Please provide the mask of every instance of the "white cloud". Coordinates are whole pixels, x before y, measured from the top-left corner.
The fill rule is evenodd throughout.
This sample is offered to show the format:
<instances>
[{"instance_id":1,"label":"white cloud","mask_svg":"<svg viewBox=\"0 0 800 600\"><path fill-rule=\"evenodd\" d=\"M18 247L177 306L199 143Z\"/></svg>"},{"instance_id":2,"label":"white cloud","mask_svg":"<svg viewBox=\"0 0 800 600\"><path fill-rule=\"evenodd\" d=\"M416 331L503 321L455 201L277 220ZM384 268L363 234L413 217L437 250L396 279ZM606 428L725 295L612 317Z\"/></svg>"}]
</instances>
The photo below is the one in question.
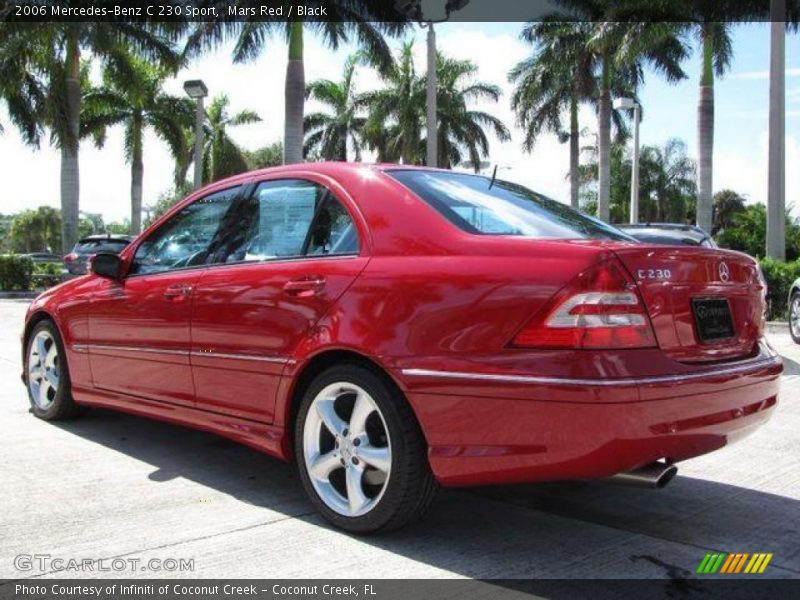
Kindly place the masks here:
<instances>
[{"instance_id":1,"label":"white cloud","mask_svg":"<svg viewBox=\"0 0 800 600\"><path fill-rule=\"evenodd\" d=\"M729 149L714 150L714 191L729 188L747 196L748 201L766 203L768 178L768 134L764 130L758 138L758 155L755 161L747 156ZM800 138L787 134L785 151L786 177L786 205L793 207L795 214L800 210L800 181L795 170L787 167L800 164Z\"/></svg>"}]
</instances>

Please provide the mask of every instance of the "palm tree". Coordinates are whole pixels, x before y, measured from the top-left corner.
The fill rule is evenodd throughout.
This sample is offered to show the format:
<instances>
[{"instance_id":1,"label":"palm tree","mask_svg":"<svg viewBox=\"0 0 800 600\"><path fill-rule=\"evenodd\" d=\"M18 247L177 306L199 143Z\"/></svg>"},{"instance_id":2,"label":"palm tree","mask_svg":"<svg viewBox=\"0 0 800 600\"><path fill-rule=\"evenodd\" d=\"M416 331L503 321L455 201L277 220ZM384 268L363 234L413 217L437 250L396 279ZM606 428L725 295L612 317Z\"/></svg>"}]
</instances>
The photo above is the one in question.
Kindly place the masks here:
<instances>
[{"instance_id":1,"label":"palm tree","mask_svg":"<svg viewBox=\"0 0 800 600\"><path fill-rule=\"evenodd\" d=\"M5 101L8 116L19 131L25 143L38 148L40 139L41 127L40 116L45 99L39 80L27 69L27 59L25 53L28 49L26 37L13 30L7 31L5 27L2 33L6 36L0 40L0 71L3 75L0 79L0 99ZM0 134L4 131L2 124L0 124Z\"/></svg>"},{"instance_id":2,"label":"palm tree","mask_svg":"<svg viewBox=\"0 0 800 600\"><path fill-rule=\"evenodd\" d=\"M641 181L642 191L655 201L655 221L684 222L694 206L696 167L695 161L687 156L685 143L681 140L672 138L662 146L646 146L642 149L641 160L643 177Z\"/></svg>"},{"instance_id":3,"label":"palm tree","mask_svg":"<svg viewBox=\"0 0 800 600\"><path fill-rule=\"evenodd\" d=\"M305 30L321 35L327 46L335 51L342 44L355 39L361 49L377 59L382 68L388 67L391 60L391 51L382 34L395 36L400 34L408 27L395 3L366 0L333 0L326 4L328 18L324 21L284 21L277 17L271 20L245 20L241 22L223 22L217 20L198 24L187 40L187 53L194 53L204 47L215 46L231 38L236 38L233 54L235 63L254 59L265 49L267 38L276 33L284 36L288 46L288 58L285 93L284 164L303 162L303 124L305 93L304 56L303 44Z\"/></svg>"},{"instance_id":4,"label":"palm tree","mask_svg":"<svg viewBox=\"0 0 800 600\"><path fill-rule=\"evenodd\" d=\"M120 124L124 126L124 142L125 158L131 165L131 233L135 235L141 231L143 164L143 146L145 130L150 128L167 144L176 160L187 152L184 128L190 128L194 120L194 105L188 98L171 96L162 92L162 86L169 73L165 70L137 57L130 57L126 63L119 62L109 65L104 71L102 87L92 89L85 95L81 128L93 135L98 146L103 145L107 127Z\"/></svg>"},{"instance_id":5,"label":"palm tree","mask_svg":"<svg viewBox=\"0 0 800 600\"><path fill-rule=\"evenodd\" d=\"M474 80L478 70L477 66L469 60L455 60L438 53L436 66L437 76L438 157L436 163L448 169L465 162L464 155L468 155L468 161L477 173L480 167L481 158L489 155L489 144L484 127L491 130L497 139L504 142L511 139L510 133L504 124L497 118L483 111L471 110L468 106L470 102L483 100L498 101L502 93L498 86ZM427 75L422 86L427 88ZM423 149L428 147L423 139Z\"/></svg>"},{"instance_id":6,"label":"palm tree","mask_svg":"<svg viewBox=\"0 0 800 600\"><path fill-rule=\"evenodd\" d=\"M370 115L365 128L365 133L368 145L378 153L378 162L397 162L401 160L405 164L421 164L424 158L421 152L421 144L423 124L419 108L426 105L426 90L423 78L417 75L413 59L413 42L407 42L400 48L398 59L392 63L383 76L386 88L362 94L359 99L359 106L363 107Z\"/></svg>"},{"instance_id":7,"label":"palm tree","mask_svg":"<svg viewBox=\"0 0 800 600\"><path fill-rule=\"evenodd\" d=\"M205 111L202 183L207 184L251 169L247 151L239 147L228 134L228 127L232 127L259 122L263 119L254 111L246 109L233 115L229 114L229 97L223 94L215 97ZM194 134L193 127L183 129L185 152L175 160L175 190L182 191L186 185L186 177L194 158Z\"/></svg>"},{"instance_id":8,"label":"palm tree","mask_svg":"<svg viewBox=\"0 0 800 600\"><path fill-rule=\"evenodd\" d=\"M366 119L358 114L357 95L355 91L355 72L357 64L363 61L363 56L359 53L349 56L345 63L341 80L337 82L329 80L317 80L309 84L306 89L306 99L311 98L331 108L331 113L317 112L304 116L304 127L306 138L303 153L306 158L310 152L318 152L320 156L326 160L347 161L348 155L347 151L348 143L354 148L355 160L360 161L363 130Z\"/></svg>"},{"instance_id":9,"label":"palm tree","mask_svg":"<svg viewBox=\"0 0 800 600\"><path fill-rule=\"evenodd\" d=\"M541 134L547 132L556 133L562 142L570 141L570 204L577 210L579 203L579 149L580 133L578 111L580 103L587 101L596 101L595 59L589 47L591 24L577 21L547 20L527 23L520 36L524 41L538 46L537 53L513 66L509 74L509 81L515 84L511 102L519 125L524 130L523 150L531 152ZM569 115L569 130L564 127L562 116L566 110Z\"/></svg>"},{"instance_id":10,"label":"palm tree","mask_svg":"<svg viewBox=\"0 0 800 600\"><path fill-rule=\"evenodd\" d=\"M421 164L425 162L426 141L423 133L426 120L426 77L417 75L413 61L413 45L410 41L401 48L398 59L389 70L385 78L387 86L383 89L362 94L357 101L370 115L364 129L365 138L369 146L378 152L378 161L396 161L400 159L406 164ZM464 157L477 171L482 156L488 155L489 145L484 127L490 127L497 138L504 142L511 138L508 130L500 120L487 113L470 109L469 102L484 99L497 101L501 93L497 86L473 80L478 68L471 62L451 59L439 53L437 57L437 100L439 164L446 167L452 167L464 162Z\"/></svg>"},{"instance_id":11,"label":"palm tree","mask_svg":"<svg viewBox=\"0 0 800 600\"><path fill-rule=\"evenodd\" d=\"M233 115L229 114L229 99L227 95L219 95L212 100L206 112L205 135L205 144L203 150L203 183L210 183L248 170L248 165L245 153L228 135L228 128L259 122L261 118L255 111L244 109Z\"/></svg>"},{"instance_id":12,"label":"palm tree","mask_svg":"<svg viewBox=\"0 0 800 600\"><path fill-rule=\"evenodd\" d=\"M696 162L686 155L686 145L682 140L670 139L662 146L645 146L641 149L640 164L640 216L642 222L685 222L694 213L696 186L695 182ZM629 220L631 158L629 149L623 144L616 142L611 145L611 185L610 211L612 222L621 223ZM599 168L597 147L586 147L584 151L587 159L580 169L582 183L594 187L598 180ZM592 189L585 195L590 203L596 198Z\"/></svg>"},{"instance_id":13,"label":"palm tree","mask_svg":"<svg viewBox=\"0 0 800 600\"><path fill-rule=\"evenodd\" d=\"M133 22L87 22L21 23L4 23L1 43L5 48L12 47L22 61L21 66L27 74L25 82L28 89L27 95L36 97L42 101L32 114L36 121L35 136L27 141L37 144L42 129L48 129L53 140L61 152L62 245L65 252L71 248L77 237L79 213L79 150L82 91L81 75L82 55L89 54L106 64L115 63L132 53L177 68L178 58L167 35L179 31L178 25L156 25Z\"/></svg>"},{"instance_id":14,"label":"palm tree","mask_svg":"<svg viewBox=\"0 0 800 600\"><path fill-rule=\"evenodd\" d=\"M647 11L647 4L639 0L618 1L614 0L557 0L578 18L593 24L588 47L597 59L599 80L598 101L599 165L598 216L604 220L609 220L610 176L610 155L613 89L615 80L625 80L627 89L636 90L643 81L644 65L649 65L672 82L687 77L680 66L688 51L674 28L655 18L649 19L639 16Z\"/></svg>"}]
</instances>

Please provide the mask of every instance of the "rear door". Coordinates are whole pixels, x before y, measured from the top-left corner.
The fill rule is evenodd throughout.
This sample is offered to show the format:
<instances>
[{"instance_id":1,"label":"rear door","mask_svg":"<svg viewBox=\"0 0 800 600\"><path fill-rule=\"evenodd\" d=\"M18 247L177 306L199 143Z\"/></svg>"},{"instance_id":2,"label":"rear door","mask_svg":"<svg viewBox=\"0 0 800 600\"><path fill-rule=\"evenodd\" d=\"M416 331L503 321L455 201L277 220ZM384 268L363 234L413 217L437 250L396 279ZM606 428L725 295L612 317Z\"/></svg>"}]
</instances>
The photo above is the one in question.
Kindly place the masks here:
<instances>
[{"instance_id":1,"label":"rear door","mask_svg":"<svg viewBox=\"0 0 800 600\"><path fill-rule=\"evenodd\" d=\"M213 262L214 258L209 249L226 230L224 217L229 213L241 188L235 187L213 193L190 204L149 235L136 249L128 276L120 282L102 278L92 298L89 318L90 362L94 385L103 389L140 397L190 406L194 406L194 390L189 357L191 345L190 322L194 288L209 261Z\"/></svg>"},{"instance_id":2,"label":"rear door","mask_svg":"<svg viewBox=\"0 0 800 600\"><path fill-rule=\"evenodd\" d=\"M260 182L242 211L241 234L230 246L226 264L209 268L197 285L194 296L192 327L193 335L192 362L198 407L266 422L272 422L276 393L282 371L299 343L308 335L326 336L325 330L315 330L316 324L364 268L368 260L361 245L350 200L334 194L329 187L319 182L303 179L284 179Z\"/></svg>"},{"instance_id":3,"label":"rear door","mask_svg":"<svg viewBox=\"0 0 800 600\"><path fill-rule=\"evenodd\" d=\"M614 250L636 281L648 309L660 348L673 358L685 362L703 362L741 358L752 354L763 331L763 321L765 305L765 287L760 278L756 262L744 254L714 249L641 245Z\"/></svg>"}]
</instances>

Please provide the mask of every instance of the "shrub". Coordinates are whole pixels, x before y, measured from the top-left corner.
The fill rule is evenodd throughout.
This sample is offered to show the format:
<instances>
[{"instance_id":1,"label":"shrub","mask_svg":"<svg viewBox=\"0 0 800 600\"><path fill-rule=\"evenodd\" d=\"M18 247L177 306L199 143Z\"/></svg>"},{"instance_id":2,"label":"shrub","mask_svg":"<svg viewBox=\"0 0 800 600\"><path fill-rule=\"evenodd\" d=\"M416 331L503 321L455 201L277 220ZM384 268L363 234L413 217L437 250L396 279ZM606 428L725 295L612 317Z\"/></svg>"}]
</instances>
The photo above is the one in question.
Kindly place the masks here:
<instances>
[{"instance_id":1,"label":"shrub","mask_svg":"<svg viewBox=\"0 0 800 600\"><path fill-rule=\"evenodd\" d=\"M785 320L787 316L789 291L793 282L800 277L800 260L789 262L778 261L768 258L764 258L759 261L768 286L767 300L768 304L768 320Z\"/></svg>"},{"instance_id":2,"label":"shrub","mask_svg":"<svg viewBox=\"0 0 800 600\"><path fill-rule=\"evenodd\" d=\"M0 290L7 291L17 290L22 291L29 291L31 284L31 280L34 268L33 260L30 257L17 255L0 255Z\"/></svg>"}]
</instances>

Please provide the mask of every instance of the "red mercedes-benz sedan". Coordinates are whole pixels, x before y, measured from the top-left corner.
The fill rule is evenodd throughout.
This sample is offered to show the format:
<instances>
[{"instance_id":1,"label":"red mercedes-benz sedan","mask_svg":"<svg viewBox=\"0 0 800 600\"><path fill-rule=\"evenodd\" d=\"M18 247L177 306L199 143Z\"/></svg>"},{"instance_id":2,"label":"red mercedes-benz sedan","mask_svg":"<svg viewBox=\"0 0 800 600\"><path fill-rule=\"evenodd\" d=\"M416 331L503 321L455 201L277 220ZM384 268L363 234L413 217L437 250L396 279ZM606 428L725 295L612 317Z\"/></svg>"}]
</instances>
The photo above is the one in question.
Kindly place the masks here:
<instances>
[{"instance_id":1,"label":"red mercedes-benz sedan","mask_svg":"<svg viewBox=\"0 0 800 600\"><path fill-rule=\"evenodd\" d=\"M194 193L132 242L120 255L96 254L90 274L45 292L33 302L27 314L23 340L24 376L35 416L49 420L75 416L85 406L107 407L208 430L297 464L305 488L319 511L337 526L360 533L398 527L425 511L436 487L614 477L660 487L675 473L674 463L721 448L766 421L775 407L782 362L763 337L765 285L755 261L746 255L713 249L645 245L597 220L515 184L456 172L394 166L321 163L267 169L219 182Z\"/></svg>"}]
</instances>

